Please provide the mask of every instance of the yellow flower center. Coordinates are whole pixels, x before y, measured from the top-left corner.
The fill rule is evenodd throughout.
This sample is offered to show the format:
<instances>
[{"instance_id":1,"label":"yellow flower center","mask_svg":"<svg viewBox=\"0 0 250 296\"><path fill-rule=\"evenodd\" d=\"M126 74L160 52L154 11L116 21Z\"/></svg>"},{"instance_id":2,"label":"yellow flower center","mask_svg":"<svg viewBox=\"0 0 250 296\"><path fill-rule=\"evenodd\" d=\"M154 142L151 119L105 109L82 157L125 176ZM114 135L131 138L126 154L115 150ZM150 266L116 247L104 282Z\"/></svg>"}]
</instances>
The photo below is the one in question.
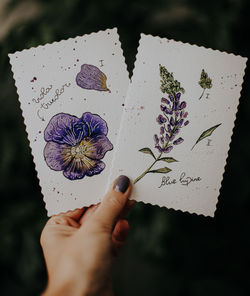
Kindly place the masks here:
<instances>
[{"instance_id":1,"label":"yellow flower center","mask_svg":"<svg viewBox=\"0 0 250 296\"><path fill-rule=\"evenodd\" d=\"M70 152L73 157L79 159L81 159L85 157L87 152L88 151L90 147L90 143L85 141L86 140L82 140L79 145L71 147L71 151Z\"/></svg>"}]
</instances>

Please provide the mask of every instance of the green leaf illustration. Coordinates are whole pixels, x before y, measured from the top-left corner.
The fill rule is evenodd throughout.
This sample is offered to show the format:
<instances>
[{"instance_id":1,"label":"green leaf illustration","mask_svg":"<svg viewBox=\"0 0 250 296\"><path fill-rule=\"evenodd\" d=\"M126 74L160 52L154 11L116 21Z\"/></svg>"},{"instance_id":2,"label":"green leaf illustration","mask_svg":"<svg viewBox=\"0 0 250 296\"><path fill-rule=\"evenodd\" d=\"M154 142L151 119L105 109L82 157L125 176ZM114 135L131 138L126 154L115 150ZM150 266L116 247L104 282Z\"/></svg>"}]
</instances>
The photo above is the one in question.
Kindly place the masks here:
<instances>
[{"instance_id":1,"label":"green leaf illustration","mask_svg":"<svg viewBox=\"0 0 250 296\"><path fill-rule=\"evenodd\" d=\"M194 145L191 149L192 150L195 146L197 143L210 136L211 136L215 129L217 129L221 124L222 123L218 124L208 129L203 132L202 133Z\"/></svg>"},{"instance_id":2,"label":"green leaf illustration","mask_svg":"<svg viewBox=\"0 0 250 296\"><path fill-rule=\"evenodd\" d=\"M156 158L150 148L141 148L143 149L138 150L143 153L152 155L155 160Z\"/></svg>"},{"instance_id":3,"label":"green leaf illustration","mask_svg":"<svg viewBox=\"0 0 250 296\"><path fill-rule=\"evenodd\" d=\"M172 170L166 167L165 167L163 168L162 168L154 170L148 171L148 173L168 173Z\"/></svg>"},{"instance_id":4,"label":"green leaf illustration","mask_svg":"<svg viewBox=\"0 0 250 296\"><path fill-rule=\"evenodd\" d=\"M168 163L176 162L178 161L171 157L164 157L162 158L161 158L157 161L164 161Z\"/></svg>"}]
</instances>

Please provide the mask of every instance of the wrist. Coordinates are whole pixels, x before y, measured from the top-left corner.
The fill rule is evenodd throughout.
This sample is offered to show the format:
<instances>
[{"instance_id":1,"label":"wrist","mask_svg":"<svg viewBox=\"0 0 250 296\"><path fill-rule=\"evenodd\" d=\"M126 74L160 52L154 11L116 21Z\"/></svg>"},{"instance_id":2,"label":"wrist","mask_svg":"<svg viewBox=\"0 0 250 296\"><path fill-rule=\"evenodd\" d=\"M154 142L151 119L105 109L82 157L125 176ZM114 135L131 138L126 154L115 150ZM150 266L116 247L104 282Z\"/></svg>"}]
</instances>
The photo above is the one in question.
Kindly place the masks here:
<instances>
[{"instance_id":1,"label":"wrist","mask_svg":"<svg viewBox=\"0 0 250 296\"><path fill-rule=\"evenodd\" d=\"M54 283L56 282L51 283L49 282L47 287L42 296L92 296L92 295L86 288L83 282L85 281L81 280L83 281L76 281L66 280L66 281L59 283Z\"/></svg>"}]
</instances>

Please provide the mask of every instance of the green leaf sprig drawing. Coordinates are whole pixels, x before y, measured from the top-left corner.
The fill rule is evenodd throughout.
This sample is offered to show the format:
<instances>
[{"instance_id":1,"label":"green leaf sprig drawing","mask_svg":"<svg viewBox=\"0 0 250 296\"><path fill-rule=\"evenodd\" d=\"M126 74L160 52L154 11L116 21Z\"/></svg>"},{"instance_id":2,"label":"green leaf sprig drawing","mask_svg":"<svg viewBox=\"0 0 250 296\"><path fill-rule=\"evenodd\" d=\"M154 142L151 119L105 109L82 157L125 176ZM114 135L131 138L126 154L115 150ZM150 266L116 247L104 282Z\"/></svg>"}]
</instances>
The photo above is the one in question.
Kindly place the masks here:
<instances>
[{"instance_id":1,"label":"green leaf sprig drawing","mask_svg":"<svg viewBox=\"0 0 250 296\"><path fill-rule=\"evenodd\" d=\"M200 80L198 83L203 89L201 96L200 95L199 100L202 98L206 89L210 89L212 86L212 80L205 71L203 68L201 73Z\"/></svg>"},{"instance_id":2,"label":"green leaf sprig drawing","mask_svg":"<svg viewBox=\"0 0 250 296\"><path fill-rule=\"evenodd\" d=\"M186 120L188 114L185 110L187 103L184 101L180 102L181 94L185 92L184 88L181 87L180 82L174 79L173 74L169 72L163 65L159 65L160 70L161 84L160 88L162 92L168 94L168 98L161 98L161 103L160 108L162 113L157 116L156 120L160 127L160 133L154 135L155 147L159 153L156 157L150 148L146 147L139 150L141 152L153 156L153 161L149 167L139 176L134 180L134 184L144 177L147 173L160 173L164 174L168 173L172 170L165 166L161 168L156 169L152 169L154 165L158 162L162 162L169 163L177 162L177 160L172 157L162 157L163 153L168 153L177 145L181 144L184 140L182 137L177 137L182 128L189 124L189 120Z\"/></svg>"},{"instance_id":3,"label":"green leaf sprig drawing","mask_svg":"<svg viewBox=\"0 0 250 296\"><path fill-rule=\"evenodd\" d=\"M221 124L222 123L218 124L208 129L203 132L202 133L191 149L192 151L193 149L197 143L198 143L204 139L212 135L212 134Z\"/></svg>"}]
</instances>

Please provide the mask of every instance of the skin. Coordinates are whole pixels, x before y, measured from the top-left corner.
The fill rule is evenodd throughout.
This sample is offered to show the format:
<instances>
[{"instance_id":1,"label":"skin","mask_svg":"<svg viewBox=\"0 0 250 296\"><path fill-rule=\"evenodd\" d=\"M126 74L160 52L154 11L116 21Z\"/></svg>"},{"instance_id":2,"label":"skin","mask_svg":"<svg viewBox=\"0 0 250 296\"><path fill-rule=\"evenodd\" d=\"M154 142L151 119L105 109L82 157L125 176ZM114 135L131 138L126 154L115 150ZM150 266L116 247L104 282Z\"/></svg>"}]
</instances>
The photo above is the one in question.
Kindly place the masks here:
<instances>
[{"instance_id":1,"label":"skin","mask_svg":"<svg viewBox=\"0 0 250 296\"><path fill-rule=\"evenodd\" d=\"M114 260L125 242L129 229L128 221L123 218L134 203L133 201L128 200L132 187L131 182L125 193L119 192L113 189L115 180L110 189L100 204L85 208L79 209L51 217L46 224L41 235L41 243L47 268L48 276L48 285L42 296L97 296L103 295L104 296L113 295L111 275Z\"/></svg>"}]
</instances>

